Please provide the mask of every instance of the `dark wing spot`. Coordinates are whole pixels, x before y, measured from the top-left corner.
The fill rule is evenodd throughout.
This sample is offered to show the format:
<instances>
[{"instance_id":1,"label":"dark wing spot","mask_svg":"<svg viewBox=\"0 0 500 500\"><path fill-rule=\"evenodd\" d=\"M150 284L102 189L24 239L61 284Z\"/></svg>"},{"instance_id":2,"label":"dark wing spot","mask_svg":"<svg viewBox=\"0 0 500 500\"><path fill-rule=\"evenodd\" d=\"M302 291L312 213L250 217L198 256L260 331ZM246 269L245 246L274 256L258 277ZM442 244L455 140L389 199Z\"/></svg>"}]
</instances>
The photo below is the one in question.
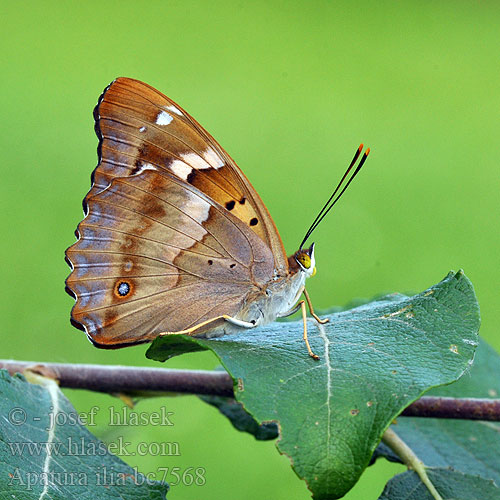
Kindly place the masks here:
<instances>
[{"instance_id":1,"label":"dark wing spot","mask_svg":"<svg viewBox=\"0 0 500 500\"><path fill-rule=\"evenodd\" d=\"M246 199L244 196L243 199L242 197L240 201L239 199L239 203L243 205L244 203L245 205Z\"/></svg>"},{"instance_id":2,"label":"dark wing spot","mask_svg":"<svg viewBox=\"0 0 500 500\"><path fill-rule=\"evenodd\" d=\"M236 263L235 265L234 263L230 265L230 267L231 269L235 267Z\"/></svg>"},{"instance_id":3,"label":"dark wing spot","mask_svg":"<svg viewBox=\"0 0 500 500\"><path fill-rule=\"evenodd\" d=\"M196 169L193 168L189 174L188 175L186 179L186 181L190 184L194 184L194 182L196 175Z\"/></svg>"},{"instance_id":4,"label":"dark wing spot","mask_svg":"<svg viewBox=\"0 0 500 500\"><path fill-rule=\"evenodd\" d=\"M213 260L209 259L211 260L208 260L208 265L212 265L213 264Z\"/></svg>"},{"instance_id":5,"label":"dark wing spot","mask_svg":"<svg viewBox=\"0 0 500 500\"><path fill-rule=\"evenodd\" d=\"M258 221L258 219L256 218L252 218L250 221L250 226L253 226L257 225Z\"/></svg>"},{"instance_id":6,"label":"dark wing spot","mask_svg":"<svg viewBox=\"0 0 500 500\"><path fill-rule=\"evenodd\" d=\"M120 282L117 287L117 291L119 295L123 297L124 296L128 295L130 291L130 285L126 282Z\"/></svg>"},{"instance_id":7,"label":"dark wing spot","mask_svg":"<svg viewBox=\"0 0 500 500\"><path fill-rule=\"evenodd\" d=\"M227 202L225 206L226 206L226 209L230 211L234 208L235 204L235 202L236 201L232 200L228 202Z\"/></svg>"}]
</instances>

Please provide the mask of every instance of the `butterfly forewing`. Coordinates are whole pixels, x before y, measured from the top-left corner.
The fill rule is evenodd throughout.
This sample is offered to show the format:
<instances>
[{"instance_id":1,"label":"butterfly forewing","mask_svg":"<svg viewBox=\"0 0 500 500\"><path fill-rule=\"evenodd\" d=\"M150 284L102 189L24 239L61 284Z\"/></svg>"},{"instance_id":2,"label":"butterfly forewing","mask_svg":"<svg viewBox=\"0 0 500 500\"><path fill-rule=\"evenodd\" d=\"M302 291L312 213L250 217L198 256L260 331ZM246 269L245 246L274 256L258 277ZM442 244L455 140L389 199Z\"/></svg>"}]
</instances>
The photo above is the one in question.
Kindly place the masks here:
<instances>
[{"instance_id":1,"label":"butterfly forewing","mask_svg":"<svg viewBox=\"0 0 500 500\"><path fill-rule=\"evenodd\" d=\"M183 181L197 188L248 226L271 249L277 274L285 275L288 269L287 258L280 238L273 221L259 196L241 171L230 157L202 127L178 105L150 86L139 81L126 78L118 78L104 92L95 111L96 130L100 139L100 162L93 175L93 186L86 199L106 188L114 177L132 176L148 168L155 168L168 172Z\"/></svg>"},{"instance_id":2,"label":"butterfly forewing","mask_svg":"<svg viewBox=\"0 0 500 500\"><path fill-rule=\"evenodd\" d=\"M274 263L271 249L245 224L195 187L164 171L148 168L127 177L113 179L109 186L87 197L88 214L78 227L80 239L66 251L73 268L66 285L77 298L72 314L73 320L83 326L95 343L102 345L130 344L152 339L161 332L182 330L223 314L236 316L249 296L257 291L274 276Z\"/></svg>"}]
</instances>

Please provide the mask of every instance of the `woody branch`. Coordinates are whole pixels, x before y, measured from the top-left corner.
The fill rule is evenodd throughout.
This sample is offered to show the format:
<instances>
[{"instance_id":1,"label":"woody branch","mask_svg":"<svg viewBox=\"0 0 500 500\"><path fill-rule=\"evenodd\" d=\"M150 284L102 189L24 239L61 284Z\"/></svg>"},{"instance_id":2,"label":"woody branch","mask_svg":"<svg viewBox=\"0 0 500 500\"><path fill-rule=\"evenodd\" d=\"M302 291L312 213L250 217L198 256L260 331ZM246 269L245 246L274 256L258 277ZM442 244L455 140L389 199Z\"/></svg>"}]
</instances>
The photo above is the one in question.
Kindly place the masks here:
<instances>
[{"instance_id":1,"label":"woody branch","mask_svg":"<svg viewBox=\"0 0 500 500\"><path fill-rule=\"evenodd\" d=\"M0 368L8 370L10 374L21 373L28 369L45 376L58 380L60 387L78 389L83 389L107 393L163 393L167 392L234 397L232 378L225 372L138 367L101 365L47 363L7 360L0 360ZM402 416L500 421L500 399L453 398L443 397L422 397L403 411Z\"/></svg>"}]
</instances>

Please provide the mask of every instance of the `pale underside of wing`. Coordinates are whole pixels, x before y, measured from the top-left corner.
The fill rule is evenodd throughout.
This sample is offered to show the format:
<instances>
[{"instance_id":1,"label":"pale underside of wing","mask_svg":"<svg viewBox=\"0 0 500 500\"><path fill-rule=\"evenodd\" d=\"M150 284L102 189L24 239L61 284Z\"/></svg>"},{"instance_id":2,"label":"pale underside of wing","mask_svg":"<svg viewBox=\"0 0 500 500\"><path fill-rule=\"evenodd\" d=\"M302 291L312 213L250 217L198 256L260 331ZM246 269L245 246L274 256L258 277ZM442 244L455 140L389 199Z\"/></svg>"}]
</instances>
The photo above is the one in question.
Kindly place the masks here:
<instances>
[{"instance_id":1,"label":"pale underside of wing","mask_svg":"<svg viewBox=\"0 0 500 500\"><path fill-rule=\"evenodd\" d=\"M182 180L194 186L225 208L244 223L268 245L273 254L277 274L284 276L288 270L288 263L282 242L273 221L261 199L248 180L230 157L218 144L190 115L168 98L147 84L129 78L118 78L105 90L95 110L96 130L100 140L99 150L100 162L93 175L93 185L88 196L92 196L108 186L112 178L130 176L150 166L170 172Z\"/></svg>"},{"instance_id":2,"label":"pale underside of wing","mask_svg":"<svg viewBox=\"0 0 500 500\"><path fill-rule=\"evenodd\" d=\"M223 314L236 317L250 297L260 293L262 287L272 279L274 270L273 256L268 246L242 222L194 187L165 172L148 169L129 177L115 178L107 188L87 198L88 214L78 227L80 239L66 251L73 269L65 284L77 299L72 311L72 320L81 325L96 344L104 346L135 343L151 340L160 333L183 330Z\"/></svg>"}]
</instances>

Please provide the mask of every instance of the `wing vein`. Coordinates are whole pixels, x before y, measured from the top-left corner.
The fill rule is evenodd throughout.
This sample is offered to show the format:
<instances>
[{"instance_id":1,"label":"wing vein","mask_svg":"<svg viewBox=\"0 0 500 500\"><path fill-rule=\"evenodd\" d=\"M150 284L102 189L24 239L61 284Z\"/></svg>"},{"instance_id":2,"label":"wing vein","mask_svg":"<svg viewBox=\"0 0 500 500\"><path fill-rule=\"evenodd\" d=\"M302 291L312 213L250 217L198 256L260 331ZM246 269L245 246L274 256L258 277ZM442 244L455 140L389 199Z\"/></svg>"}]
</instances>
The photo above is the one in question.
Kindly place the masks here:
<instances>
[{"instance_id":1,"label":"wing vein","mask_svg":"<svg viewBox=\"0 0 500 500\"><path fill-rule=\"evenodd\" d=\"M196 274L171 263L155 257L139 254L126 253L113 251L105 251L101 250L97 251L95 250L91 250L79 249L78 252L81 253L89 253L93 255L98 254L105 254L134 257L139 257L151 260L174 268L184 272L184 273L198 278L201 280L208 279Z\"/></svg>"},{"instance_id":2,"label":"wing vein","mask_svg":"<svg viewBox=\"0 0 500 500\"><path fill-rule=\"evenodd\" d=\"M114 232L133 237L141 240L148 241L169 247L188 252L198 255L206 257L212 257L212 254L206 254L192 250L191 249L192 247L187 248L176 246L164 241L160 241L152 238L147 238L143 236L130 233L126 231L122 231L118 229L105 227L94 224L85 223L82 227L86 227L97 228L102 229L103 228L110 232ZM220 256L220 258L224 258L224 255L211 247L177 229L171 228L172 230L189 238L194 242L207 248L212 250ZM110 241L116 241L111 239L100 239L85 237L82 238L87 240Z\"/></svg>"},{"instance_id":3,"label":"wing vein","mask_svg":"<svg viewBox=\"0 0 500 500\"><path fill-rule=\"evenodd\" d=\"M234 196L226 189L203 171L205 169L199 169L184 158L178 156L169 149L166 149L158 144L146 139L145 137L139 136L128 132L128 134L141 142L149 144L153 146L188 165L199 173L203 175L205 179L209 180L232 198ZM190 145L178 136L147 121L137 118L137 120L165 135L172 137L177 140L186 147L186 149L191 151L204 161L206 162L205 158L194 147ZM238 183L237 187L231 179L226 177L224 179L235 191L247 194L243 188L243 184L238 177L233 177ZM128 126L134 128L130 123L125 123L106 116L99 119L103 120L114 121ZM120 143L115 136L103 134L103 137ZM109 129L114 130L122 131L115 127L109 126ZM118 103L113 103L117 106L125 107ZM207 162L213 170L218 170L213 167ZM225 161L225 159L220 157L221 161ZM125 115L129 117L131 115ZM214 149L216 153L218 152Z\"/></svg>"},{"instance_id":4,"label":"wing vein","mask_svg":"<svg viewBox=\"0 0 500 500\"><path fill-rule=\"evenodd\" d=\"M249 246L253 262L254 254L252 245L247 235L242 230L228 215L225 211L218 203L208 198L196 188L186 183L170 174L168 177L179 185L190 192L204 202L208 204L216 210L239 231L246 240ZM243 266L248 267L238 259L233 256L225 246L221 243L217 237L202 224L185 212L180 208L155 194L134 185L133 187L139 191L146 193L163 202L168 204L187 216L215 239L219 245L227 251L228 255ZM152 220L157 220L149 216L133 211L151 219ZM127 197L127 196L120 192L122 196ZM138 201L137 199L131 197L129 198ZM159 221L158 222L166 226L167 225ZM120 178L121 181L127 178ZM125 208L118 205L121 208Z\"/></svg>"},{"instance_id":5,"label":"wing vein","mask_svg":"<svg viewBox=\"0 0 500 500\"><path fill-rule=\"evenodd\" d=\"M172 230L173 231L195 240L198 241L194 237L187 234L177 228L175 228L155 218L131 208L122 206L106 200L100 200L101 203L120 208L144 217ZM217 238L200 223L188 214L178 207L147 191L139 189L136 185L134 188L155 197L156 198L163 201L191 219L192 220L205 231L213 236L216 241L227 251L227 250L217 239ZM121 193L119 194L125 198L128 198L135 201L140 201L133 197ZM219 254L221 253L216 250L209 245L202 243L207 247L211 249L215 252ZM244 263L239 263L242 264L244 267Z\"/></svg>"}]
</instances>

